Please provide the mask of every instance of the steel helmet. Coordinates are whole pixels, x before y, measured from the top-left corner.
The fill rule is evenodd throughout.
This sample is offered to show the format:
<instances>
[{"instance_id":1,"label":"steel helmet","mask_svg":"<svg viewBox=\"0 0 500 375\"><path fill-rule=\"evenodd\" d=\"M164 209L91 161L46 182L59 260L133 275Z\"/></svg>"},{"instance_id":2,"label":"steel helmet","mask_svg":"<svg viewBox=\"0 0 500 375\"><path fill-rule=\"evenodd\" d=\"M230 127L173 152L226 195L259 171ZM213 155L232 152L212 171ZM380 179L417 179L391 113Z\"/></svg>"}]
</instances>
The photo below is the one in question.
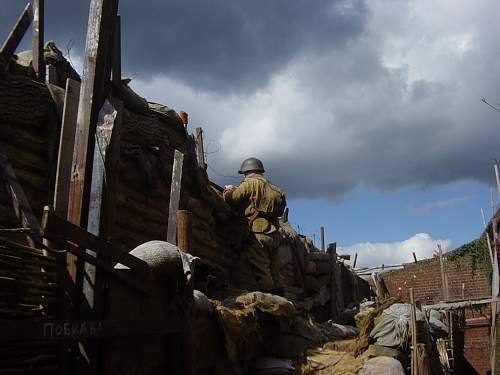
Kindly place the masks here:
<instances>
[{"instance_id":1,"label":"steel helmet","mask_svg":"<svg viewBox=\"0 0 500 375\"><path fill-rule=\"evenodd\" d=\"M243 174L246 172L250 171L254 171L265 172L263 165L263 164L259 159L251 157L252 158L248 158L243 161L239 171L238 172L239 174Z\"/></svg>"}]
</instances>

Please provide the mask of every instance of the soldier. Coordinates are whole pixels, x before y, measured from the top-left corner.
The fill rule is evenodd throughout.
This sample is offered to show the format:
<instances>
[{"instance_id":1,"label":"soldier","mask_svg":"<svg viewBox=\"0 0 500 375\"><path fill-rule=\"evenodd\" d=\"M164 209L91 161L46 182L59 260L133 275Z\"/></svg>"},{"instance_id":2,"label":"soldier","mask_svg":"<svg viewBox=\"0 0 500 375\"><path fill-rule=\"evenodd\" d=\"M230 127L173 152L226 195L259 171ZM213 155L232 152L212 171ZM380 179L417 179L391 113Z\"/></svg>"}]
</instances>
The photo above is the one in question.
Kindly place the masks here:
<instances>
[{"instance_id":1,"label":"soldier","mask_svg":"<svg viewBox=\"0 0 500 375\"><path fill-rule=\"evenodd\" d=\"M286 205L286 201L284 192L272 184L262 175L265 171L262 162L255 158L247 158L242 164L239 173L245 176L239 186L225 185L224 200L243 218L247 221L249 232L248 240L246 242L246 247L241 254L243 262L242 267L236 268L235 278L241 288L250 289L255 288L264 292L273 292L277 294L283 294L278 259L278 248L280 243L279 224L279 218L283 213ZM245 274L244 268L250 268L252 275Z\"/></svg>"}]
</instances>

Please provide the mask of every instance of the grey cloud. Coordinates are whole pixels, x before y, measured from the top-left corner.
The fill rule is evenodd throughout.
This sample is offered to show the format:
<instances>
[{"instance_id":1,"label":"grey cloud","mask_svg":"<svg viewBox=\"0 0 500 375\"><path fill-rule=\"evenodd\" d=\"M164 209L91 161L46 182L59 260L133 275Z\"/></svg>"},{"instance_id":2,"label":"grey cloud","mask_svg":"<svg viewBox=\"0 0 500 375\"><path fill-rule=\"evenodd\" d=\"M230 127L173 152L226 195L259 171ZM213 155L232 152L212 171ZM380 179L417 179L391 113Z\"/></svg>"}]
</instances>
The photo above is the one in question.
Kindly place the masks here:
<instances>
[{"instance_id":1,"label":"grey cloud","mask_svg":"<svg viewBox=\"0 0 500 375\"><path fill-rule=\"evenodd\" d=\"M485 11L472 14L475 48L453 58L439 51L440 46L450 47L447 39L414 60L388 64L384 52L402 48L405 56L415 53L422 32L426 43L441 37L422 29L406 36L409 27L419 21L410 17L409 3L399 6L394 16L392 7L383 12L384 32L373 26L371 10L363 1L218 1L124 2L120 6L123 22L124 73L138 76L132 83L146 97L189 112L192 124L204 127L208 138L223 146L219 153L209 155L208 159L214 170L224 175L234 175L242 158L249 156L262 157L274 182L284 187L290 197L327 197L337 199L360 187L388 190L409 186L429 187L462 180L492 181L491 160L498 155L498 133L500 116L479 101L483 95L497 103L499 97L500 75L496 35L500 28L494 18L500 9L489 9L493 3L484 5ZM83 45L88 3L55 1L47 2L48 38L79 36L75 49ZM4 35L5 25L22 8L17 1L5 0L7 11L0 15L0 35ZM273 130L281 144L273 148L265 147L257 129ZM440 62L422 77L417 74L429 60ZM222 184L234 181L210 172L215 180ZM470 25L453 25L460 33L471 29ZM401 2L380 2L379 6L393 7ZM78 17L55 18L60 14L78 14ZM392 43L395 32L403 40ZM411 23L398 20L412 19Z\"/></svg>"},{"instance_id":2,"label":"grey cloud","mask_svg":"<svg viewBox=\"0 0 500 375\"><path fill-rule=\"evenodd\" d=\"M227 1L191 0L163 1L159 0L125 1L121 0L119 9L122 19L122 35L124 72L146 80L157 74L164 74L181 80L192 87L210 91L239 93L253 91L266 83L275 71L281 69L292 58L305 50L318 50L335 48L361 32L366 14L366 8L363 1L327 0L310 1L306 0L258 0L254 1L236 0ZM75 53L83 54L83 50L89 1L46 1L47 36L65 45L70 39L74 41ZM4 0L1 22L0 35L5 35L24 4L17 0Z\"/></svg>"}]
</instances>

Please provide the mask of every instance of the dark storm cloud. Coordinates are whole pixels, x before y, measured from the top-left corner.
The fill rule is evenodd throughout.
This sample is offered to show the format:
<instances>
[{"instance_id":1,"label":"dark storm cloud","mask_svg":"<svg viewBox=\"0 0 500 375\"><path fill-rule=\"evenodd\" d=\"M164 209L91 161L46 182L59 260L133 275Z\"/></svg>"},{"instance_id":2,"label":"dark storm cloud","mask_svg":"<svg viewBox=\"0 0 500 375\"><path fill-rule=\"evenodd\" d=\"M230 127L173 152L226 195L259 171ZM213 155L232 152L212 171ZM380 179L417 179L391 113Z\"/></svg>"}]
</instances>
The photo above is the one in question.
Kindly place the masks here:
<instances>
[{"instance_id":1,"label":"dark storm cloud","mask_svg":"<svg viewBox=\"0 0 500 375\"><path fill-rule=\"evenodd\" d=\"M221 151L207 155L212 177L222 184L235 181L218 175L234 175L243 157L254 156L263 158L273 181L284 187L290 197L341 197L357 188L396 189L407 186L429 187L467 180L491 181L491 160L498 155L499 114L480 102L483 95L496 103L499 99L500 73L498 42L494 37L500 30L496 15L500 12L500 3L493 1L474 3L463 0L443 0L441 7L435 7L431 0L385 1L308 1L304 0L218 1L121 1L120 5L123 27L123 73L137 77L131 83L145 97L189 112L192 126L203 126L207 137ZM71 54L82 56L89 1L46 1L47 39L55 39L63 51L69 39L76 41ZM24 5L18 0L2 0L0 38L6 34Z\"/></svg>"},{"instance_id":2,"label":"dark storm cloud","mask_svg":"<svg viewBox=\"0 0 500 375\"><path fill-rule=\"evenodd\" d=\"M183 0L163 1L159 0L127 1L121 0L119 9L122 19L122 34L124 73L133 75L145 80L159 73L180 79L192 87L210 91L238 93L252 91L267 83L271 75L288 63L290 59L306 50L320 51L341 46L362 30L366 11L363 1L307 0L261 0L251 1L239 0L223 1ZM63 50L70 39L75 43L73 53L82 54L89 1L46 1L47 37L60 43ZM5 35L14 19L23 7L23 1L3 0L0 35Z\"/></svg>"}]
</instances>

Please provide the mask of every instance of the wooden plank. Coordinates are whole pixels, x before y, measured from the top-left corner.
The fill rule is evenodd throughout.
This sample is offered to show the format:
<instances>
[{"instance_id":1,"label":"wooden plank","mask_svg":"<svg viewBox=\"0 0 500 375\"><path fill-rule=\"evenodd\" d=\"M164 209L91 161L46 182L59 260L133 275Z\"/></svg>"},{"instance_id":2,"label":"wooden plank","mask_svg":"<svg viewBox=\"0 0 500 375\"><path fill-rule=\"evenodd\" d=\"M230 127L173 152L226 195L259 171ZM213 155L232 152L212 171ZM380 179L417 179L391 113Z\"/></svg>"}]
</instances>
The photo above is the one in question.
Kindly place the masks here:
<instances>
[{"instance_id":1,"label":"wooden plank","mask_svg":"<svg viewBox=\"0 0 500 375\"><path fill-rule=\"evenodd\" d=\"M418 373L417 362L416 358L417 340L417 333L416 312L413 288L410 288L410 293L411 315L411 341L412 345L411 346L411 375L417 375Z\"/></svg>"},{"instance_id":2,"label":"wooden plank","mask_svg":"<svg viewBox=\"0 0 500 375\"><path fill-rule=\"evenodd\" d=\"M440 271L442 287L442 294L443 302L447 302L449 298L448 288L445 269L444 265L443 254L442 249L440 244L438 244L438 251L439 259Z\"/></svg>"},{"instance_id":3,"label":"wooden plank","mask_svg":"<svg viewBox=\"0 0 500 375\"><path fill-rule=\"evenodd\" d=\"M94 150L94 136L98 115L107 93L109 78L108 55L112 48L110 39L113 34L117 5L116 0L92 0L90 6L83 71L78 108L75 145L73 154L72 171L70 183L70 195L67 220L77 225L83 224L85 226L87 217L86 210L87 201L90 191L90 180Z\"/></svg>"},{"instance_id":4,"label":"wooden plank","mask_svg":"<svg viewBox=\"0 0 500 375\"><path fill-rule=\"evenodd\" d=\"M102 320L29 320L5 321L0 321L0 328L3 332L0 336L0 342L13 342L41 340L43 341L64 340L75 340L87 338L97 339L135 336L142 335L161 335L184 332L188 329L185 321L177 319L165 320L126 320L122 321Z\"/></svg>"},{"instance_id":5,"label":"wooden plank","mask_svg":"<svg viewBox=\"0 0 500 375\"><path fill-rule=\"evenodd\" d=\"M32 6L30 2L26 6L1 48L0 53L6 61L10 60L30 25L33 17Z\"/></svg>"},{"instance_id":6,"label":"wooden plank","mask_svg":"<svg viewBox=\"0 0 500 375\"><path fill-rule=\"evenodd\" d=\"M182 181L182 174L184 154L177 150L175 150L174 157L171 186L169 208L169 213L167 233L167 241L175 245L176 243L177 221L177 213L179 206L181 189Z\"/></svg>"},{"instance_id":7,"label":"wooden plank","mask_svg":"<svg viewBox=\"0 0 500 375\"><path fill-rule=\"evenodd\" d=\"M93 250L111 259L128 267L136 273L145 276L149 273L149 265L144 261L117 248L108 242L61 218L51 211L49 207L45 207L42 222L42 235L49 240L63 245L67 241L71 242L80 247Z\"/></svg>"},{"instance_id":8,"label":"wooden plank","mask_svg":"<svg viewBox=\"0 0 500 375\"><path fill-rule=\"evenodd\" d=\"M196 142L196 146L197 156L198 166L202 167L202 168L206 169L205 157L204 152L203 129L201 127L197 127L199 128L196 128L196 137L195 135Z\"/></svg>"},{"instance_id":9,"label":"wooden plank","mask_svg":"<svg viewBox=\"0 0 500 375\"><path fill-rule=\"evenodd\" d=\"M337 302L338 296L337 292L335 272L336 270L336 258L333 253L336 252L335 246L333 243L328 245L328 249L327 250L330 257L330 283L329 281L330 287L330 318L334 319L339 317L340 313Z\"/></svg>"},{"instance_id":10,"label":"wooden plank","mask_svg":"<svg viewBox=\"0 0 500 375\"><path fill-rule=\"evenodd\" d=\"M123 117L124 105L122 101L115 98L111 98L111 102L116 111L116 116L111 138L106 157L106 175L105 204L101 222L102 233L102 237L111 243L114 237L113 230L116 220L117 191L119 180L119 167Z\"/></svg>"},{"instance_id":11,"label":"wooden plank","mask_svg":"<svg viewBox=\"0 0 500 375\"><path fill-rule=\"evenodd\" d=\"M494 244L493 248L492 277L492 299L498 299L500 282L499 277L498 254L497 227L497 219L493 218L492 227ZM490 340L490 359L491 373L496 375L496 360L497 352L496 354L497 336L497 324L498 302L491 303L491 317ZM498 182L498 168L495 162L495 170L497 177L497 184ZM499 188L500 190L500 183Z\"/></svg>"},{"instance_id":12,"label":"wooden plank","mask_svg":"<svg viewBox=\"0 0 500 375\"><path fill-rule=\"evenodd\" d=\"M177 227L178 247L180 251L187 252L189 253L191 251L190 242L191 218L191 212L187 210L177 210Z\"/></svg>"},{"instance_id":13,"label":"wooden plank","mask_svg":"<svg viewBox=\"0 0 500 375\"><path fill-rule=\"evenodd\" d=\"M451 302L434 304L430 305L422 305L422 308L426 310L457 310L466 308L478 305L494 303L500 302L499 296L494 298L489 298L477 300L470 300Z\"/></svg>"},{"instance_id":14,"label":"wooden plank","mask_svg":"<svg viewBox=\"0 0 500 375\"><path fill-rule=\"evenodd\" d=\"M87 229L88 232L98 237L102 236L101 217L104 210L104 189L106 178L105 164L107 157L107 149L112 134L116 116L116 111L110 102L106 99L99 113L94 142L95 142L90 195L88 212ZM100 299L103 285L103 278L101 276L99 285L96 284L98 270L92 264L84 264L85 276L83 282L83 292L87 300L88 305L97 313L95 306L95 299ZM100 257L91 248L86 251L93 256Z\"/></svg>"},{"instance_id":15,"label":"wooden plank","mask_svg":"<svg viewBox=\"0 0 500 375\"><path fill-rule=\"evenodd\" d=\"M18 181L14 171L6 155L0 154L0 168L5 180L6 185L11 197L12 204L16 215L22 227L32 229L32 235L41 242L40 231L40 225L38 220L33 213L31 207L22 187L21 186ZM30 236L26 236L30 246L35 247L35 243Z\"/></svg>"},{"instance_id":16,"label":"wooden plank","mask_svg":"<svg viewBox=\"0 0 500 375\"><path fill-rule=\"evenodd\" d=\"M35 74L37 78L40 82L45 82L46 70L45 66L44 53L44 0L33 0L33 23L32 54L32 66L34 70Z\"/></svg>"},{"instance_id":17,"label":"wooden plank","mask_svg":"<svg viewBox=\"0 0 500 375\"><path fill-rule=\"evenodd\" d=\"M67 217L67 212L68 208L72 160L75 141L76 125L80 88L80 82L68 78L66 82L66 88L65 95L59 147L54 194L53 207L56 214L62 217Z\"/></svg>"},{"instance_id":18,"label":"wooden plank","mask_svg":"<svg viewBox=\"0 0 500 375\"><path fill-rule=\"evenodd\" d=\"M69 199L69 190L71 175L72 160L75 140L76 123L80 90L80 82L67 78L66 85L60 134L53 202L53 208L55 213L61 217L67 218L67 214ZM66 319L70 317L71 313L71 299L73 295L73 285L71 281L71 276L66 270L71 270L74 276L76 273L75 265L77 259L75 255L69 252L65 252L58 255L57 262L58 283L60 287L59 294L59 308L58 314L61 319ZM69 359L67 347L62 343L59 352L61 374L69 373L68 364ZM57 72L54 66L49 65L49 82L56 84L58 81ZM46 246L53 247L51 243L47 241Z\"/></svg>"},{"instance_id":19,"label":"wooden plank","mask_svg":"<svg viewBox=\"0 0 500 375\"><path fill-rule=\"evenodd\" d=\"M325 252L325 236L324 227L322 226L320 226L320 241L321 251Z\"/></svg>"}]
</instances>

